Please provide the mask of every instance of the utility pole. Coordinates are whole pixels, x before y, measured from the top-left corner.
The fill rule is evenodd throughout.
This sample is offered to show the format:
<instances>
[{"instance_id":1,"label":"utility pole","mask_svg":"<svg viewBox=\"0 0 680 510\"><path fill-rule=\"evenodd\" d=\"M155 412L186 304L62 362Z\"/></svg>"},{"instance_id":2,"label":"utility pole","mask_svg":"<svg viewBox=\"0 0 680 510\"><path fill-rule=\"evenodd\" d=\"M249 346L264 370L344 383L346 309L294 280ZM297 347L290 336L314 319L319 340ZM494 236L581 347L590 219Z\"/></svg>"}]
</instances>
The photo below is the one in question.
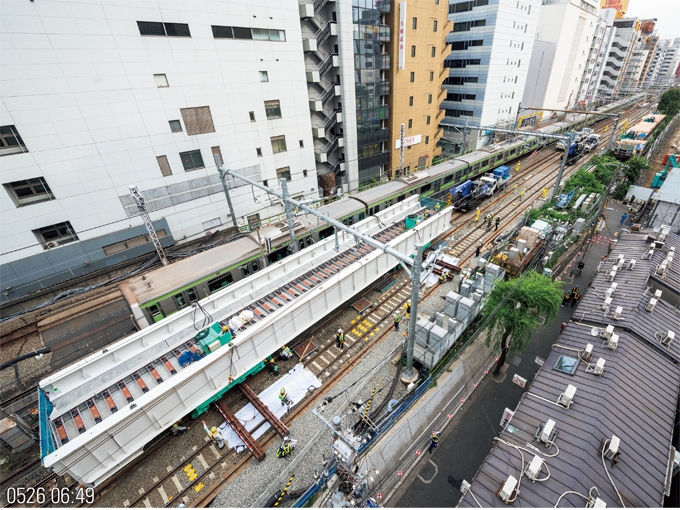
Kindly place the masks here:
<instances>
[{"instance_id":1,"label":"utility pole","mask_svg":"<svg viewBox=\"0 0 680 510\"><path fill-rule=\"evenodd\" d=\"M513 128L515 129L519 129L518 122L519 124L519 117L521 109L521 100L518 105L515 122Z\"/></svg>"},{"instance_id":2,"label":"utility pole","mask_svg":"<svg viewBox=\"0 0 680 510\"><path fill-rule=\"evenodd\" d=\"M570 147L572 141L572 137L570 136L565 149L565 153L562 159L560 169L556 181L551 200L555 200L558 195L562 177L566 164Z\"/></svg>"},{"instance_id":3,"label":"utility pole","mask_svg":"<svg viewBox=\"0 0 680 510\"><path fill-rule=\"evenodd\" d=\"M234 227L237 227L237 221L235 213L230 197L227 184L225 179L227 174L219 168L223 165L222 164L219 154L215 154L215 159L217 163L218 170L225 194L230 211L232 222Z\"/></svg>"},{"instance_id":4,"label":"utility pole","mask_svg":"<svg viewBox=\"0 0 680 510\"><path fill-rule=\"evenodd\" d=\"M616 119L606 150L607 153L611 150L613 143L616 130L617 129L621 114L621 112L619 112L616 118Z\"/></svg>"},{"instance_id":5,"label":"utility pole","mask_svg":"<svg viewBox=\"0 0 680 510\"><path fill-rule=\"evenodd\" d=\"M139 211L151 240L159 256L161 262L163 266L167 266L168 262L161 244L158 238L145 205L145 199L138 190L136 186L131 185L129 188L131 194L135 200Z\"/></svg>"},{"instance_id":6,"label":"utility pole","mask_svg":"<svg viewBox=\"0 0 680 510\"><path fill-rule=\"evenodd\" d=\"M297 253L298 249L294 231L294 221L292 213L292 208L290 204L290 197L288 191L287 184L287 180L284 178L281 179L282 191L283 203L288 224L290 237L291 241L290 241L293 253Z\"/></svg>"},{"instance_id":7,"label":"utility pole","mask_svg":"<svg viewBox=\"0 0 680 510\"><path fill-rule=\"evenodd\" d=\"M415 338L415 333L417 321L417 310L420 287L420 280L424 243L417 242L415 246L416 250L412 272L411 307L407 340L407 362L405 370L402 377L407 380L413 380L415 375L413 368L413 362Z\"/></svg>"}]
</instances>

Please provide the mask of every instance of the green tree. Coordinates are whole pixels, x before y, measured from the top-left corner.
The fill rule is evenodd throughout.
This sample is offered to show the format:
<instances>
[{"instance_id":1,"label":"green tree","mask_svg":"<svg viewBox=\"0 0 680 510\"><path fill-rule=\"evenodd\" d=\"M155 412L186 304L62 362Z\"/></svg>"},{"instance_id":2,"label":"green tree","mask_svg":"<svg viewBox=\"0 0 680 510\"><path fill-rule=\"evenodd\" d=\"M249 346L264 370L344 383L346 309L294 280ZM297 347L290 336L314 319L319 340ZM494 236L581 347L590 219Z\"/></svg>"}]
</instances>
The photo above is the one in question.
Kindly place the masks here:
<instances>
[{"instance_id":1,"label":"green tree","mask_svg":"<svg viewBox=\"0 0 680 510\"><path fill-rule=\"evenodd\" d=\"M532 272L515 279L499 282L491 293L482 312L484 320L489 319L489 335L486 340L487 347L493 342L494 349L500 349L501 353L493 373L497 375L505 362L508 351L515 353L521 353L527 346L531 338L532 331L539 327L539 316L545 316L544 328L557 315L563 298L562 283L537 273ZM507 343L511 337L511 344Z\"/></svg>"},{"instance_id":2,"label":"green tree","mask_svg":"<svg viewBox=\"0 0 680 510\"><path fill-rule=\"evenodd\" d=\"M662 94L657 107L660 112L670 117L672 117L680 111L680 89L671 89Z\"/></svg>"},{"instance_id":3,"label":"green tree","mask_svg":"<svg viewBox=\"0 0 680 510\"><path fill-rule=\"evenodd\" d=\"M623 172L627 179L631 182L635 182L639 178L641 174L647 171L651 166L647 159L637 156L630 159L627 163L627 165Z\"/></svg>"}]
</instances>

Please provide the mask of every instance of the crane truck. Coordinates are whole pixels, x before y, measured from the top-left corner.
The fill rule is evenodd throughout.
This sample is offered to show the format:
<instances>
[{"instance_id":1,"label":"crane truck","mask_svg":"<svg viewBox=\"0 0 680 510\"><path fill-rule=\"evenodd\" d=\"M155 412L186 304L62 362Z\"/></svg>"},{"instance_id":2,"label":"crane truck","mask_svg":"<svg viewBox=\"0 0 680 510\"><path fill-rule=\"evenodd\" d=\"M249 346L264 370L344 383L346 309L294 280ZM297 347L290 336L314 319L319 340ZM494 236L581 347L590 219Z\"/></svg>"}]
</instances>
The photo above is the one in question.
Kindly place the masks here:
<instances>
[{"instance_id":1,"label":"crane truck","mask_svg":"<svg viewBox=\"0 0 680 510\"><path fill-rule=\"evenodd\" d=\"M511 177L510 172L510 167L503 165L490 172L485 174L477 180L469 180L450 189L449 192L451 203L455 210L466 211L474 207L487 197L491 196L496 192L505 188Z\"/></svg>"}]
</instances>

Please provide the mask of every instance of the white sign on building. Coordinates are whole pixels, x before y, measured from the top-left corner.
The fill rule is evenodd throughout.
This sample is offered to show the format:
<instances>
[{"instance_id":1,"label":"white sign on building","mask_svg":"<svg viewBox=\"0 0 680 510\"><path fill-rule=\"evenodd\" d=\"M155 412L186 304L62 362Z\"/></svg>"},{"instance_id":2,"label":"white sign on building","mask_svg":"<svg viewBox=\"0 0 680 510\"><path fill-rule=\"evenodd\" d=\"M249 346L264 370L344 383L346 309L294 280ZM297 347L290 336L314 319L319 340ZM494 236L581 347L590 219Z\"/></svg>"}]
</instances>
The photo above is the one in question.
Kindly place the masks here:
<instances>
[{"instance_id":1,"label":"white sign on building","mask_svg":"<svg viewBox=\"0 0 680 510\"><path fill-rule=\"evenodd\" d=\"M404 146L406 147L417 144L422 142L421 141L422 135L418 134L413 136L403 138L405 142ZM395 140L395 149L400 149L401 147L401 141L402 140L399 139Z\"/></svg>"},{"instance_id":2,"label":"white sign on building","mask_svg":"<svg viewBox=\"0 0 680 510\"><path fill-rule=\"evenodd\" d=\"M406 1L400 1L400 14L399 37L399 55L398 70L405 70L405 47L406 13Z\"/></svg>"}]
</instances>

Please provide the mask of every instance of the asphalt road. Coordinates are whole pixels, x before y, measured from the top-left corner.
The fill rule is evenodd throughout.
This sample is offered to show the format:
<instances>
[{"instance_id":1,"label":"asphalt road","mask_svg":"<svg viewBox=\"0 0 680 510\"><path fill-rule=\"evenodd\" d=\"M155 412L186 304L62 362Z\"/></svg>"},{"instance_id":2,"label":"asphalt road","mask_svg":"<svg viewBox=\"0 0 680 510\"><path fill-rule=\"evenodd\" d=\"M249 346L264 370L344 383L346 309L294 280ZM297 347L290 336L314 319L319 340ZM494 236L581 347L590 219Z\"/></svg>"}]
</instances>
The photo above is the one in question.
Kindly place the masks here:
<instances>
[{"instance_id":1,"label":"asphalt road","mask_svg":"<svg viewBox=\"0 0 680 510\"><path fill-rule=\"evenodd\" d=\"M462 495L459 490L462 480L471 481L491 450L493 438L501 431L500 423L505 408L515 409L525 389L512 382L515 374L527 379L527 388L540 367L535 361L536 357L546 359L561 332L561 324L570 320L579 308L566 305L560 309L556 318L545 327L535 332L526 350L518 356L509 354L502 373L497 377L487 376L440 435L439 445L430 455L426 450L399 490L387 503L387 507L452 507L457 505ZM598 243L587 249L584 258L585 267L580 277L568 278L568 271L564 286L565 290L578 285L582 295L592 281L601 258L608 253L607 245ZM618 231L620 219L625 209L617 204L610 204L607 211L607 225L601 233L603 237L611 238Z\"/></svg>"}]
</instances>

